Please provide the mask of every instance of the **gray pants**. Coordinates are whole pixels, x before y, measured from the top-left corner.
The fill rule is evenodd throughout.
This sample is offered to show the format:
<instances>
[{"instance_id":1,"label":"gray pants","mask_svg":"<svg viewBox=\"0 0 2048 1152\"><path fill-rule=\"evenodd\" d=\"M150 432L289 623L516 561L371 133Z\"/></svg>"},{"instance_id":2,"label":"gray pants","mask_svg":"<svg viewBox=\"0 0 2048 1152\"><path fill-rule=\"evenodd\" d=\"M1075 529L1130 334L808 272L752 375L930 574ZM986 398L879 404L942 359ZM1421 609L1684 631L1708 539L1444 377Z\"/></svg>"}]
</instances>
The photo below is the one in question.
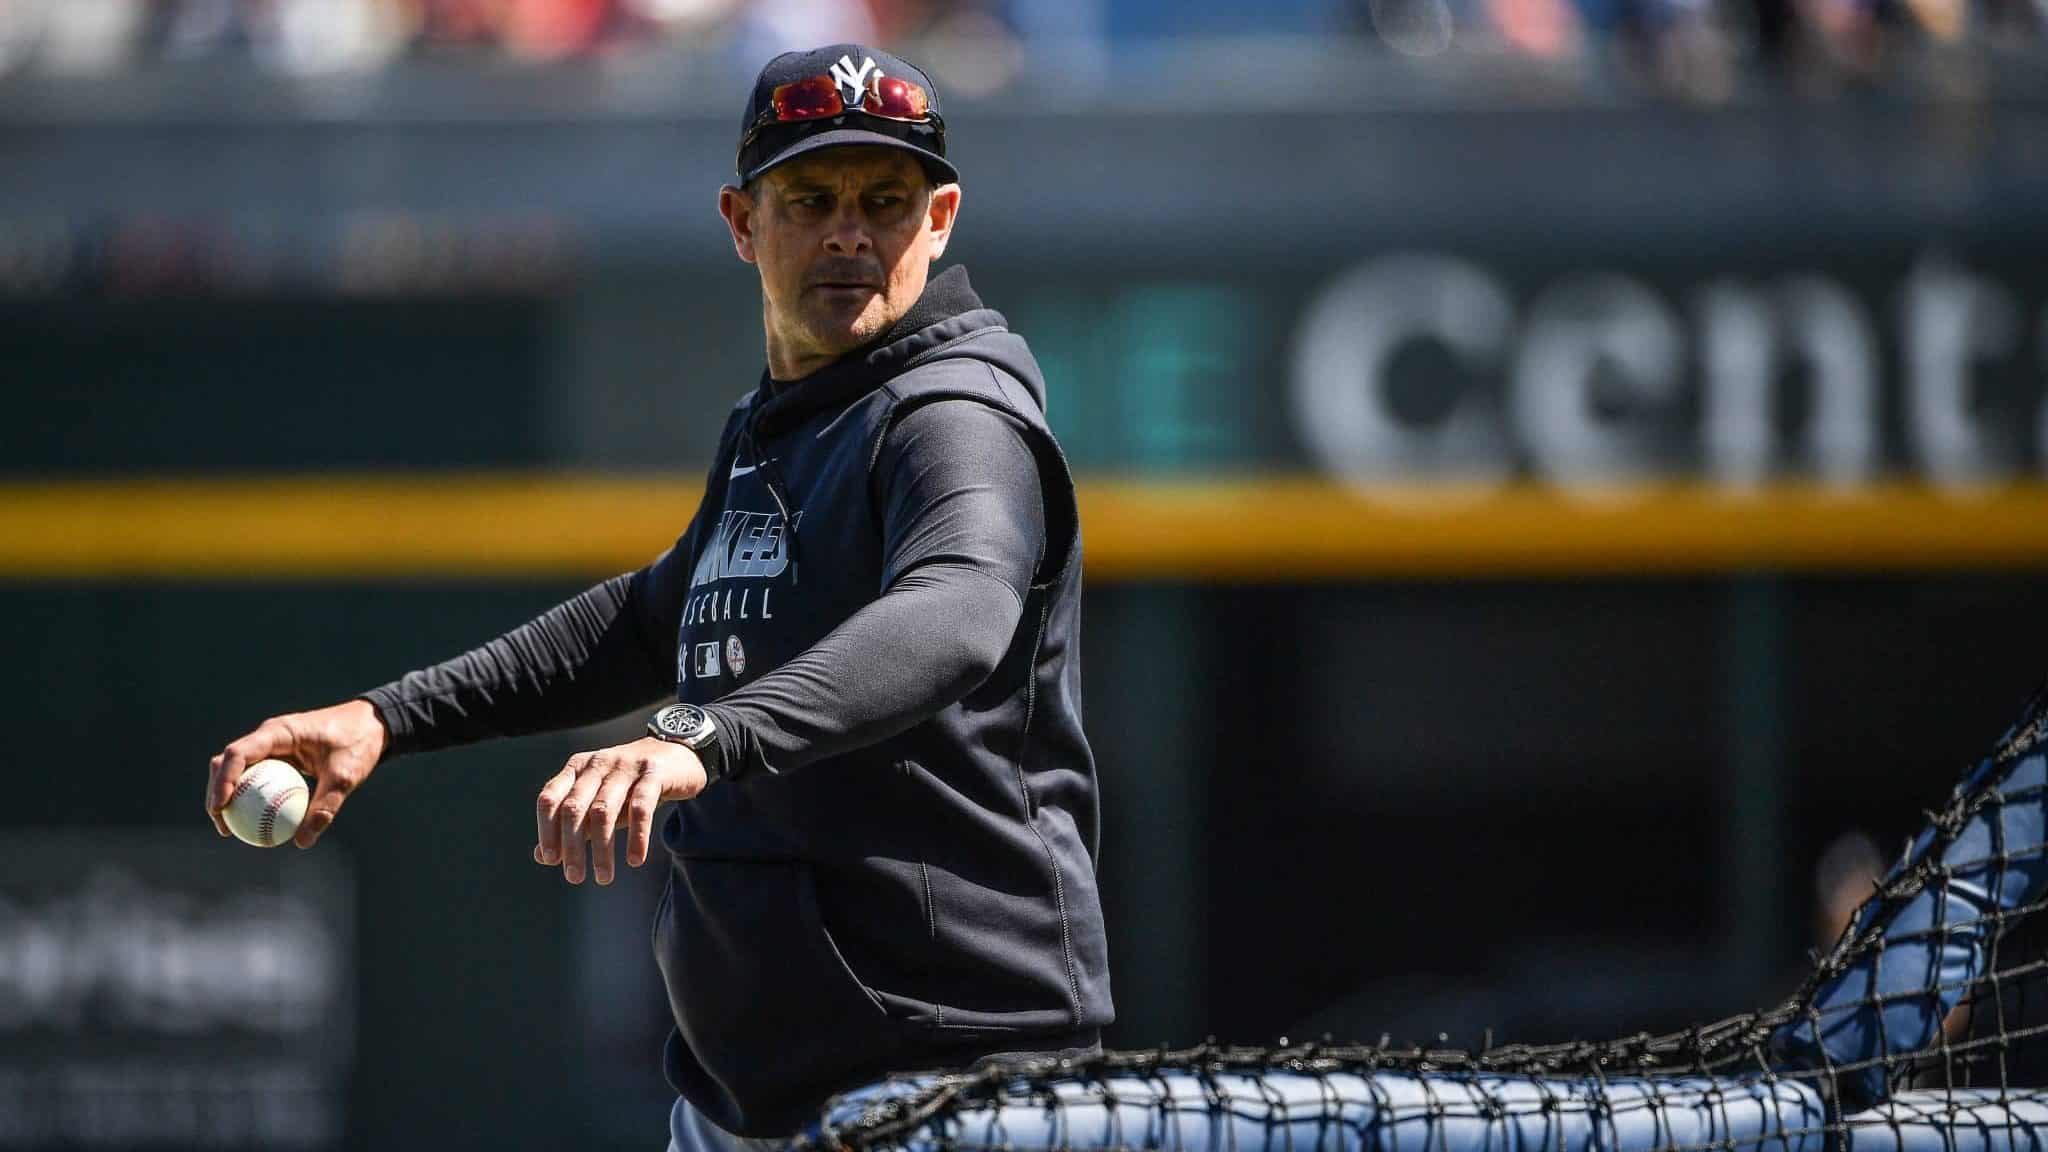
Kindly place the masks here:
<instances>
[{"instance_id":1,"label":"gray pants","mask_svg":"<svg viewBox=\"0 0 2048 1152\"><path fill-rule=\"evenodd\" d=\"M667 1152L774 1152L782 1142L770 1139L741 1137L727 1132L706 1119L683 1098L678 1097L670 1113L670 1139Z\"/></svg>"}]
</instances>

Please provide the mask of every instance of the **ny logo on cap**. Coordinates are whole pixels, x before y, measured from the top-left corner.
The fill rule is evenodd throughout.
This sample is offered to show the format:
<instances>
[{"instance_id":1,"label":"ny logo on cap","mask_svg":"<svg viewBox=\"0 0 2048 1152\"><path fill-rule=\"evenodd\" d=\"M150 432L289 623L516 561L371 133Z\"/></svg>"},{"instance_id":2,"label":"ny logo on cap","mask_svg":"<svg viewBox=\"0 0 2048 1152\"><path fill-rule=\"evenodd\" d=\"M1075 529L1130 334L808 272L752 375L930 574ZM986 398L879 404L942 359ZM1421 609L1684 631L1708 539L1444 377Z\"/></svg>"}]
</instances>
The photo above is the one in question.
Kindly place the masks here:
<instances>
[{"instance_id":1,"label":"ny logo on cap","mask_svg":"<svg viewBox=\"0 0 2048 1152\"><path fill-rule=\"evenodd\" d=\"M863 102L870 72L874 73L874 79L878 81L882 78L882 73L871 57L864 57L857 70L847 55L842 55L830 69L830 73L836 83L845 89L844 103L850 108L859 107Z\"/></svg>"}]
</instances>

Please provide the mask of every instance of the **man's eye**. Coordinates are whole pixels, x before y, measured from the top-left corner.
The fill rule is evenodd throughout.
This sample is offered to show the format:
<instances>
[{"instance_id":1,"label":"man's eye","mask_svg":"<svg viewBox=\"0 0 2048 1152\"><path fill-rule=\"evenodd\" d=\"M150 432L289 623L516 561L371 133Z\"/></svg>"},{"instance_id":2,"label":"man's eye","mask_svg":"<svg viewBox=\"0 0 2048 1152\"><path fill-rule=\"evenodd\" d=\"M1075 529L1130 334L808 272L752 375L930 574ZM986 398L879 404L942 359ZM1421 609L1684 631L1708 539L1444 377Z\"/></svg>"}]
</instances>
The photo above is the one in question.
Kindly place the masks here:
<instances>
[{"instance_id":1,"label":"man's eye","mask_svg":"<svg viewBox=\"0 0 2048 1152\"><path fill-rule=\"evenodd\" d=\"M824 197L820 195L807 195L797 197L794 202L799 207L807 209L816 209L824 207Z\"/></svg>"}]
</instances>

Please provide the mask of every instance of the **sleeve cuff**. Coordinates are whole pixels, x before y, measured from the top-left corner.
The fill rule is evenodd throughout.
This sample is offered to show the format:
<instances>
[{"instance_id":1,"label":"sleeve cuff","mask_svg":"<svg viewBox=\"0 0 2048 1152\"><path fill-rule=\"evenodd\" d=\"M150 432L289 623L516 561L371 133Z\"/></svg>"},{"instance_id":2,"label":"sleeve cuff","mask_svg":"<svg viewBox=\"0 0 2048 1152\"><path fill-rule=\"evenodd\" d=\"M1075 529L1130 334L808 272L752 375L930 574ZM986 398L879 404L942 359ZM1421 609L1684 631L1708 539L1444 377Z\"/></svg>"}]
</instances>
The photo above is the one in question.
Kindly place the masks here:
<instances>
[{"instance_id":1,"label":"sleeve cuff","mask_svg":"<svg viewBox=\"0 0 2048 1152\"><path fill-rule=\"evenodd\" d=\"M758 770L774 771L760 762L758 744L732 709L707 703L701 707L711 718L717 730L716 756L720 761L714 774L716 779L738 779Z\"/></svg>"},{"instance_id":2,"label":"sleeve cuff","mask_svg":"<svg viewBox=\"0 0 2048 1152\"><path fill-rule=\"evenodd\" d=\"M413 735L408 717L391 684L360 694L354 698L371 704L386 733L386 739L382 759L387 760L407 754L414 750Z\"/></svg>"}]
</instances>

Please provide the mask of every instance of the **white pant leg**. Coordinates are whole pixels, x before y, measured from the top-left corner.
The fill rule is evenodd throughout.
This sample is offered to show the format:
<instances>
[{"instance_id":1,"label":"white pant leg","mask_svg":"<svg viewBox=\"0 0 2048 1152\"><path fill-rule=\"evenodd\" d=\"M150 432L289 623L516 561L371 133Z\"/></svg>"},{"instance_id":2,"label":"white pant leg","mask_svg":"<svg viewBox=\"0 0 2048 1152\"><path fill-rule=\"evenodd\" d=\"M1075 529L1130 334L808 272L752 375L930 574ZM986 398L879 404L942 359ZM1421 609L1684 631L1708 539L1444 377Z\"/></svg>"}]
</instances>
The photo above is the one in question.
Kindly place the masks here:
<instances>
[{"instance_id":1,"label":"white pant leg","mask_svg":"<svg viewBox=\"0 0 2048 1152\"><path fill-rule=\"evenodd\" d=\"M764 1138L746 1138L729 1133L706 1119L683 1098L678 1097L670 1113L670 1140L667 1152L777 1152L783 1142Z\"/></svg>"}]
</instances>

